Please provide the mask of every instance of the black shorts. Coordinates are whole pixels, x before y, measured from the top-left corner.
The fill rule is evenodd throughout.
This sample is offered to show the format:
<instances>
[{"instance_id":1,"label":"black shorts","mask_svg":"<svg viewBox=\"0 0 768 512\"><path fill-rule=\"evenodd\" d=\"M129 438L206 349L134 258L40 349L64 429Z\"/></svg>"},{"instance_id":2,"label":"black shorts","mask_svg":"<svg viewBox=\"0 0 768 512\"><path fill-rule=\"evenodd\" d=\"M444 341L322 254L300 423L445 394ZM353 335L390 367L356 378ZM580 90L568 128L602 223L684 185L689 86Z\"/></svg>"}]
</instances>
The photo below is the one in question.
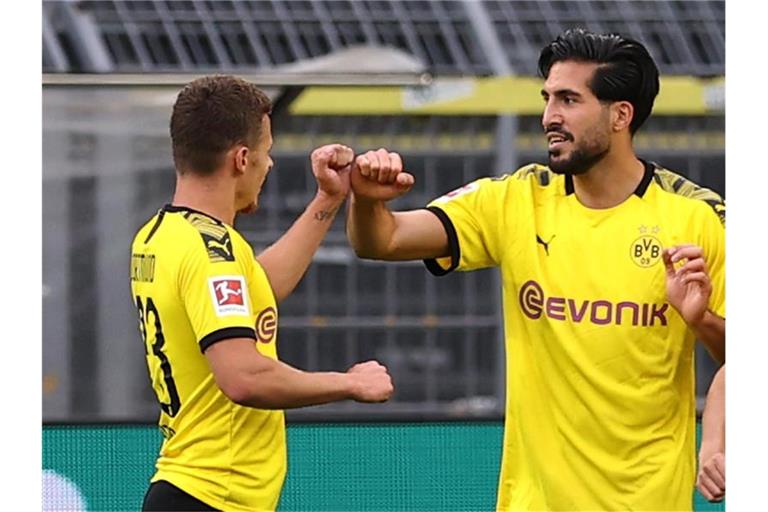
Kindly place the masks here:
<instances>
[{"instance_id":1,"label":"black shorts","mask_svg":"<svg viewBox=\"0 0 768 512\"><path fill-rule=\"evenodd\" d=\"M147 512L176 511L216 511L216 509L195 498L167 481L160 480L151 484L144 498L142 510Z\"/></svg>"}]
</instances>

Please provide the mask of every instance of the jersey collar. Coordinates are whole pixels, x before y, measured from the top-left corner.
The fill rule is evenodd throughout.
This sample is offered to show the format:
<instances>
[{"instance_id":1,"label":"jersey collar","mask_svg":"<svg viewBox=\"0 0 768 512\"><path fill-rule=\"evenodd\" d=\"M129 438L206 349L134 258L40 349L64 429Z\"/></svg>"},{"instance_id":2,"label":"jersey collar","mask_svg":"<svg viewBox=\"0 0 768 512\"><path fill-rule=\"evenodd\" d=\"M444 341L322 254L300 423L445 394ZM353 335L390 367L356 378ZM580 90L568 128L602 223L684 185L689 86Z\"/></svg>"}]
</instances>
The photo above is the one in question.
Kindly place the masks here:
<instances>
[{"instance_id":1,"label":"jersey collar","mask_svg":"<svg viewBox=\"0 0 768 512\"><path fill-rule=\"evenodd\" d=\"M192 213L202 215L210 219L216 223L221 225L225 224L223 222L207 213L185 206L180 206L169 204L167 204L162 207L161 212L178 213L184 213L185 217Z\"/></svg>"},{"instance_id":2,"label":"jersey collar","mask_svg":"<svg viewBox=\"0 0 768 512\"><path fill-rule=\"evenodd\" d=\"M642 159L638 159L643 163L645 169L643 177L633 193L639 197L643 197L654 176L655 171L655 167L653 164ZM567 174L565 176L565 192L567 196L574 193L573 175Z\"/></svg>"}]
</instances>

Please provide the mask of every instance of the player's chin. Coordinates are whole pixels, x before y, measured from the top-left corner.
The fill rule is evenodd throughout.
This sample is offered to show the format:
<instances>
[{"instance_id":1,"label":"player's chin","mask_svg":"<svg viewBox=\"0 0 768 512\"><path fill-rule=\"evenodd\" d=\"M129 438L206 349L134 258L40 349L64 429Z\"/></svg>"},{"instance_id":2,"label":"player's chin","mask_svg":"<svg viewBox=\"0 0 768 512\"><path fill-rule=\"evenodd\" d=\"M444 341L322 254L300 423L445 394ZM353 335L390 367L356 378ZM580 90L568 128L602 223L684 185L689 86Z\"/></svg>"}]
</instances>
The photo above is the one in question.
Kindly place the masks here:
<instances>
[{"instance_id":1,"label":"player's chin","mask_svg":"<svg viewBox=\"0 0 768 512\"><path fill-rule=\"evenodd\" d=\"M560 148L554 149L548 149L548 156L550 161L555 160L565 160L568 156L566 151Z\"/></svg>"},{"instance_id":2,"label":"player's chin","mask_svg":"<svg viewBox=\"0 0 768 512\"><path fill-rule=\"evenodd\" d=\"M246 214L254 213L258 208L258 203L255 199L255 201L244 207L239 210L239 213Z\"/></svg>"},{"instance_id":3,"label":"player's chin","mask_svg":"<svg viewBox=\"0 0 768 512\"><path fill-rule=\"evenodd\" d=\"M556 167L564 162L568 161L567 155L563 151L559 150L548 151L548 162L550 167Z\"/></svg>"}]
</instances>

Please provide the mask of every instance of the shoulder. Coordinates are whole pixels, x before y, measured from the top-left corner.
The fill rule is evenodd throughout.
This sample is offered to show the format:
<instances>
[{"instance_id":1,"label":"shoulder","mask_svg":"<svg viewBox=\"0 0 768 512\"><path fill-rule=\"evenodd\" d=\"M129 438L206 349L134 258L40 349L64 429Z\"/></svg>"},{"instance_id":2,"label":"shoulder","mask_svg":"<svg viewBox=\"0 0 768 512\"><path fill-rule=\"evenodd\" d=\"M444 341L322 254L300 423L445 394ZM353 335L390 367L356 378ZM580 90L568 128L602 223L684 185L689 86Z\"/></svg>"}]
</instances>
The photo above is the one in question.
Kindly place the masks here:
<instances>
[{"instance_id":1,"label":"shoulder","mask_svg":"<svg viewBox=\"0 0 768 512\"><path fill-rule=\"evenodd\" d=\"M556 174L550 170L547 166L537 163L531 163L517 169L513 172L504 174L497 177L489 178L489 182L498 184L499 189L503 188L505 194L522 194L538 196L554 194L555 192L564 190L564 176Z\"/></svg>"},{"instance_id":2,"label":"shoulder","mask_svg":"<svg viewBox=\"0 0 768 512\"><path fill-rule=\"evenodd\" d=\"M534 196L563 188L554 184L563 183L563 176L554 174L548 167L534 163L519 168L515 171L497 176L479 178L447 193L433 201L430 205L442 206L448 203L459 204L481 204L489 208L495 204L500 206L523 196Z\"/></svg>"},{"instance_id":3,"label":"shoulder","mask_svg":"<svg viewBox=\"0 0 768 512\"><path fill-rule=\"evenodd\" d=\"M207 215L201 213L189 211L183 214L183 218L191 229L192 237L197 239L196 247L204 252L207 256L211 263L215 263L229 261L235 261L235 251L233 245L233 239L239 240L239 236L236 231L225 224Z\"/></svg>"},{"instance_id":4,"label":"shoulder","mask_svg":"<svg viewBox=\"0 0 768 512\"><path fill-rule=\"evenodd\" d=\"M724 226L726 209L724 200L717 192L699 185L691 180L657 164L653 163L654 169L653 180L661 191L680 205L709 215L715 214Z\"/></svg>"},{"instance_id":5,"label":"shoulder","mask_svg":"<svg viewBox=\"0 0 768 512\"><path fill-rule=\"evenodd\" d=\"M517 181L523 181L541 187L549 187L562 178L558 175L554 174L547 166L536 163L531 163L519 168L511 174L503 175L497 179L502 180L508 177L513 178Z\"/></svg>"},{"instance_id":6,"label":"shoulder","mask_svg":"<svg viewBox=\"0 0 768 512\"><path fill-rule=\"evenodd\" d=\"M553 173L547 166L536 163L530 163L512 172L502 174L498 176L487 177L479 179L465 186L466 187L474 186L491 192L502 193L508 189L525 188L549 188L560 181L562 181L562 176Z\"/></svg>"}]
</instances>

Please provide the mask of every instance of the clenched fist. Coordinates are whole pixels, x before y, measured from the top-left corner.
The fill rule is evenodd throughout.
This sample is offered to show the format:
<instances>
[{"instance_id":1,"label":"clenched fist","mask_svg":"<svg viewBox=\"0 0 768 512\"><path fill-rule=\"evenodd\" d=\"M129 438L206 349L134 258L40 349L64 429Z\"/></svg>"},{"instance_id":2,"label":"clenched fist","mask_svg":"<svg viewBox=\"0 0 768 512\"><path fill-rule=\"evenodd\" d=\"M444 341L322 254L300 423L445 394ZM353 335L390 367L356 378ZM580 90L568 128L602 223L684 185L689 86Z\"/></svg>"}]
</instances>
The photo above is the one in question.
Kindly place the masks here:
<instances>
[{"instance_id":1,"label":"clenched fist","mask_svg":"<svg viewBox=\"0 0 768 512\"><path fill-rule=\"evenodd\" d=\"M359 363L350 368L346 373L353 379L352 394L352 399L361 402L367 402L371 403L380 402L384 402L390 398L394 390L391 378L385 366L382 365L376 361L366 361L368 362Z\"/></svg>"},{"instance_id":2,"label":"clenched fist","mask_svg":"<svg viewBox=\"0 0 768 512\"><path fill-rule=\"evenodd\" d=\"M315 149L311 154L312 170L318 184L318 192L338 200L344 200L350 188L350 174L354 157L353 149L341 144L330 144Z\"/></svg>"},{"instance_id":3,"label":"clenched fist","mask_svg":"<svg viewBox=\"0 0 768 512\"><path fill-rule=\"evenodd\" d=\"M404 171L402 159L398 153L390 152L383 147L375 151L369 151L357 157L353 166L351 179L353 191L358 198L386 201L393 199L409 191L414 183L414 176Z\"/></svg>"}]
</instances>

